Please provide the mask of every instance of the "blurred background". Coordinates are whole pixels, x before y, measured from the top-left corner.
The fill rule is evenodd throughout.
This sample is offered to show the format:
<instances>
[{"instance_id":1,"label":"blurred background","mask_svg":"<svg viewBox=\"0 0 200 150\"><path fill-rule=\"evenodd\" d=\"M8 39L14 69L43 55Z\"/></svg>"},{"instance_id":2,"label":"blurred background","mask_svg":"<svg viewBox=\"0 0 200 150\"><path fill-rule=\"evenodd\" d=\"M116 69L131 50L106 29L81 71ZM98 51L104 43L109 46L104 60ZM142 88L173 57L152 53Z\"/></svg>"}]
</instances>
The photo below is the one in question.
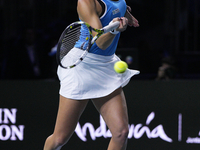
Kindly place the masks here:
<instances>
[{"instance_id":1,"label":"blurred background","mask_svg":"<svg viewBox=\"0 0 200 150\"><path fill-rule=\"evenodd\" d=\"M149 80L189 79L199 79L200 75L200 25L200 0L155 0L151 1L147 0L126 0L127 4L131 6L133 15L139 20L140 28L129 27L126 32L122 33L116 53L123 60L128 61L129 68L138 69L142 73L134 79ZM57 65L55 59L55 54L50 52L56 44L61 33L66 26L72 22L78 20L76 9L76 0L43 0L42 2L38 0L20 0L16 1L10 0L0 0L0 75L0 80L11 79L48 79L57 80L56 73Z\"/></svg>"},{"instance_id":2,"label":"blurred background","mask_svg":"<svg viewBox=\"0 0 200 150\"><path fill-rule=\"evenodd\" d=\"M126 0L127 4L132 7L132 13L139 21L140 27L136 28L132 27L128 27L126 31L122 33L116 53L120 58L128 63L129 68L141 70L139 75L133 77L131 81L124 89L126 96L130 122L128 150L199 150L200 140L200 60L200 0ZM73 22L78 20L76 9L77 0L0 0L0 114L0 146L2 150L37 150L42 149L45 139L53 132L57 111L59 99L59 82L56 75L57 67L55 53L55 49L59 36L66 26ZM103 125L99 115L92 104L93 103L89 103L79 122L80 126L79 131L74 134L64 149L72 150L77 149L84 150L88 149L102 150L106 148L110 139L105 133L108 129ZM79 137L80 135L88 140L83 142ZM92 134L96 134L94 140Z\"/></svg>"}]
</instances>

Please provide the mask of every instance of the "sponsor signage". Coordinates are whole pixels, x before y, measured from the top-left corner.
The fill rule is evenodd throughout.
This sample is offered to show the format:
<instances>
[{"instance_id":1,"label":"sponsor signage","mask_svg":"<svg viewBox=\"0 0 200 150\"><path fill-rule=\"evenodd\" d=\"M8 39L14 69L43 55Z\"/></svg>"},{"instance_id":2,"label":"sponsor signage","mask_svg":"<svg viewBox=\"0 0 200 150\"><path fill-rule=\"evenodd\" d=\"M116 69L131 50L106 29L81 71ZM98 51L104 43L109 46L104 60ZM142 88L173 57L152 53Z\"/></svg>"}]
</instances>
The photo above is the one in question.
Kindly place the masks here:
<instances>
[{"instance_id":1,"label":"sponsor signage","mask_svg":"<svg viewBox=\"0 0 200 150\"><path fill-rule=\"evenodd\" d=\"M134 138L136 139L140 139L145 133L147 137L147 138L151 139L155 138L159 138L167 142L170 142L170 144L173 140L167 136L167 135L164 130L163 125L160 124L151 130L148 126L154 118L155 116L155 112L153 112L147 117L146 124L144 125L140 123L135 125L134 124L130 124L129 127L129 133L128 138L130 139ZM78 123L78 124L75 131L77 135L81 140L86 142L87 140L87 129L89 132L90 136L93 141L97 140L98 137L110 138L112 137L111 133L109 129L107 129L106 124L101 116L100 117L100 125L96 130L93 125L93 124L88 122L86 123L81 127L80 123Z\"/></svg>"},{"instance_id":2,"label":"sponsor signage","mask_svg":"<svg viewBox=\"0 0 200 150\"><path fill-rule=\"evenodd\" d=\"M129 117L129 124L128 145L127 150L170 149L174 150L181 149L196 150L200 149L200 114L199 110L200 106L200 81L153 82L145 81L131 81L124 89L127 101ZM37 81L39 82L23 81L11 81L7 82L3 81L0 85L0 149L28 150L42 149L46 138L53 132L57 113L59 94L58 96L59 87L59 83L55 82ZM81 149L94 149L101 150L106 148L112 135L111 134L103 119L98 113L92 103L90 102L86 108L79 122L78 123L74 133L69 142L63 149Z\"/></svg>"},{"instance_id":3,"label":"sponsor signage","mask_svg":"<svg viewBox=\"0 0 200 150\"><path fill-rule=\"evenodd\" d=\"M24 137L24 130L25 126L23 125L17 125L16 123L17 113L17 109L15 108L10 109L6 108L0 108L0 140L3 141L11 140L12 141L16 141L18 140L23 141Z\"/></svg>"}]
</instances>

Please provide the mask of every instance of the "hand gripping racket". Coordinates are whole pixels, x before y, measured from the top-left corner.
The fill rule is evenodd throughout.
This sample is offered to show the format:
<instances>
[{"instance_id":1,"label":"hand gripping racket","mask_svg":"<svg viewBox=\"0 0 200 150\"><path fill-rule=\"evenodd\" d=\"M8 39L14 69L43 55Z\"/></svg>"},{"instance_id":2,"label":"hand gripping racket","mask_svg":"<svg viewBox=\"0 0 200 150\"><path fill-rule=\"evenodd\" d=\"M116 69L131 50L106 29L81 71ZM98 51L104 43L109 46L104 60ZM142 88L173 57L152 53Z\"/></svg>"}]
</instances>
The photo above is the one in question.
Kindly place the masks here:
<instances>
[{"instance_id":1,"label":"hand gripping racket","mask_svg":"<svg viewBox=\"0 0 200 150\"><path fill-rule=\"evenodd\" d=\"M101 29L96 29L92 27L88 24L82 21L79 21L75 22L66 27L64 31L62 33L59 39L57 49L57 55L56 53L57 61L58 65L66 69L68 69L72 68L76 66L84 59L91 47L98 38L105 33L106 33L115 29L120 25L119 21L113 22L106 26ZM63 58L73 49L76 44L77 46L77 43L80 47L78 48L82 50L81 53L78 58L72 61L68 64L65 63L65 66L62 62ZM97 33L93 38L92 35L92 31L98 32Z\"/></svg>"}]
</instances>

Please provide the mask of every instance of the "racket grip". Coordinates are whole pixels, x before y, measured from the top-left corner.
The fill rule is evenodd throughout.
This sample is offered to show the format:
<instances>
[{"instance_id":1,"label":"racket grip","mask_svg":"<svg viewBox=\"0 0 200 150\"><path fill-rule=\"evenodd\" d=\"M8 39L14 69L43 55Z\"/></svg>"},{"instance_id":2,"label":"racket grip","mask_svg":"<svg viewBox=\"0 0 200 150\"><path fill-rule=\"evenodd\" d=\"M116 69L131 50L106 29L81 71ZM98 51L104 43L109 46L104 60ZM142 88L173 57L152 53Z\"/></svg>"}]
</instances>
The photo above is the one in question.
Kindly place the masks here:
<instances>
[{"instance_id":1,"label":"racket grip","mask_svg":"<svg viewBox=\"0 0 200 150\"><path fill-rule=\"evenodd\" d=\"M112 22L112 20L109 24L109 25L106 26L102 29L104 29L104 33L110 32L111 31L117 28L120 24L120 22L118 21Z\"/></svg>"}]
</instances>

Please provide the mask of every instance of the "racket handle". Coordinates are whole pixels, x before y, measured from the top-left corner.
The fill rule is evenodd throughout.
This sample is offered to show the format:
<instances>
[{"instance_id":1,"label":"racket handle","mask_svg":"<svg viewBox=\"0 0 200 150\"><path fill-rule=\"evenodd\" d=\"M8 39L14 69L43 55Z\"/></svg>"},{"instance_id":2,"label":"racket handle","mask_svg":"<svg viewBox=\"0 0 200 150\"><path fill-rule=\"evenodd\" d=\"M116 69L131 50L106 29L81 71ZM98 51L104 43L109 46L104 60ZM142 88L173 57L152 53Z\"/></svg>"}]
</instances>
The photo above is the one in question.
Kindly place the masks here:
<instances>
[{"instance_id":1,"label":"racket handle","mask_svg":"<svg viewBox=\"0 0 200 150\"><path fill-rule=\"evenodd\" d=\"M108 24L110 25L108 25L103 28L104 32L105 33L109 32L117 28L120 24L120 22L118 21L112 22L112 21Z\"/></svg>"}]
</instances>

